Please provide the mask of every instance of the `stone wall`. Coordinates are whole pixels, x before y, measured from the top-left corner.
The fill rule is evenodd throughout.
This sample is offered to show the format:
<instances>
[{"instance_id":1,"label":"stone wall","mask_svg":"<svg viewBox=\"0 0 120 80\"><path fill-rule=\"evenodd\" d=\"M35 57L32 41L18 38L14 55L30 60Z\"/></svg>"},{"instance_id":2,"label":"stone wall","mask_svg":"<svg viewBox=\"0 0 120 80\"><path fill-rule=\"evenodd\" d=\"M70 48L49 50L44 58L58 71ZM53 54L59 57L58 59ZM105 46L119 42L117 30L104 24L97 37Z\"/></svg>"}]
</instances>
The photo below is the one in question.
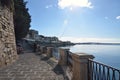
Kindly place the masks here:
<instances>
[{"instance_id":1,"label":"stone wall","mask_svg":"<svg viewBox=\"0 0 120 80\"><path fill-rule=\"evenodd\" d=\"M17 58L16 46L15 39L14 29L13 18L13 12L5 6L4 7L0 5L0 67L3 66L7 65L15 61Z\"/></svg>"}]
</instances>

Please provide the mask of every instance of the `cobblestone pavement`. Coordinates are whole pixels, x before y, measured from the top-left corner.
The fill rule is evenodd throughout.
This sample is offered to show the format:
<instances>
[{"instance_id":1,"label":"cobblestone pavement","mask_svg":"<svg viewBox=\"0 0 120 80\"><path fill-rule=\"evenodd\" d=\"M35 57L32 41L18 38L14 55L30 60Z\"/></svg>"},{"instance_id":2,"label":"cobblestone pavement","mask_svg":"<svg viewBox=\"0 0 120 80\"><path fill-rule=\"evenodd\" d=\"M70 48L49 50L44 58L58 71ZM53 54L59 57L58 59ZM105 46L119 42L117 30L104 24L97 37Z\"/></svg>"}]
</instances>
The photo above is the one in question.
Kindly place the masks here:
<instances>
[{"instance_id":1,"label":"cobblestone pavement","mask_svg":"<svg viewBox=\"0 0 120 80\"><path fill-rule=\"evenodd\" d=\"M19 54L19 59L14 63L13 64L8 66L4 68L0 68L0 80L64 80L64 78L62 74L56 71L56 72L54 71L55 69L56 64L55 66L51 66L54 65L50 62L52 61L46 60L48 59L40 56L41 55L36 55L33 53L25 53L20 55Z\"/></svg>"}]
</instances>

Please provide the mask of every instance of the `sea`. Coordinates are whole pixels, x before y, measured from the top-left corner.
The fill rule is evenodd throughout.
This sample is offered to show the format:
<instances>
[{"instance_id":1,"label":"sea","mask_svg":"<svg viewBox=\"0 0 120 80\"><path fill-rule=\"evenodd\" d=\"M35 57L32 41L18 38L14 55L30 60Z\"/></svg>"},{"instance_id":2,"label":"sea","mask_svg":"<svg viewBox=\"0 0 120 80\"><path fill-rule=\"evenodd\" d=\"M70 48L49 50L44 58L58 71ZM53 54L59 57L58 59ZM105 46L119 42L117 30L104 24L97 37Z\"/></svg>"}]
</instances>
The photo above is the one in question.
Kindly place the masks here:
<instances>
[{"instance_id":1,"label":"sea","mask_svg":"<svg viewBox=\"0 0 120 80\"><path fill-rule=\"evenodd\" d=\"M120 69L120 45L96 45L98 44L94 45L96 44L92 45L88 45L90 44L86 45L82 44L84 45L80 45L70 46L68 47L72 53L84 53L91 54L95 56L94 60L105 64L111 66L115 68Z\"/></svg>"}]
</instances>

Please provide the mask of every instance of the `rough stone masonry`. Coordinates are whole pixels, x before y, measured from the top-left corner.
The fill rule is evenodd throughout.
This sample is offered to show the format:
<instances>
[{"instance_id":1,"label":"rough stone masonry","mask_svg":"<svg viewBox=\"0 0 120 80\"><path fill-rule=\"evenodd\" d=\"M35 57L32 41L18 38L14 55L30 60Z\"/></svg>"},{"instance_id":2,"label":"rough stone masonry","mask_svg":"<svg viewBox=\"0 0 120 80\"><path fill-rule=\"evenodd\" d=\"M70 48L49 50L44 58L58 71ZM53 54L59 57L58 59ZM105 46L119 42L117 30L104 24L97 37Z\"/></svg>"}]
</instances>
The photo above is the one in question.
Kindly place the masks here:
<instances>
[{"instance_id":1,"label":"rough stone masonry","mask_svg":"<svg viewBox=\"0 0 120 80\"><path fill-rule=\"evenodd\" d=\"M0 1L0 67L7 65L13 62L17 59L18 55L17 57L16 47L15 38L14 30L13 17L13 11L12 11L6 6L2 6L1 0Z\"/></svg>"}]
</instances>

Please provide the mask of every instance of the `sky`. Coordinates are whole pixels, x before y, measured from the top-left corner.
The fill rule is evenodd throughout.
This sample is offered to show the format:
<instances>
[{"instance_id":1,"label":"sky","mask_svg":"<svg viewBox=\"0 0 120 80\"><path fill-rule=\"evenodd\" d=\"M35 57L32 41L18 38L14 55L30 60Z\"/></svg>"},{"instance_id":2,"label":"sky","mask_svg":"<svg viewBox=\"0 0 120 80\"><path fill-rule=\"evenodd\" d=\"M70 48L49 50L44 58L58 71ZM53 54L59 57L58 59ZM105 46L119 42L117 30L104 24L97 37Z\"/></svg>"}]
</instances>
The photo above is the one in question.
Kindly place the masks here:
<instances>
[{"instance_id":1,"label":"sky","mask_svg":"<svg viewBox=\"0 0 120 80\"><path fill-rule=\"evenodd\" d=\"M120 0L26 0L24 1L28 1L27 8L29 8L29 12L31 16L32 21L31 24L31 29L34 29L38 31L40 35L49 36L55 36L64 41L81 42L120 42L120 5Z\"/></svg>"}]
</instances>

